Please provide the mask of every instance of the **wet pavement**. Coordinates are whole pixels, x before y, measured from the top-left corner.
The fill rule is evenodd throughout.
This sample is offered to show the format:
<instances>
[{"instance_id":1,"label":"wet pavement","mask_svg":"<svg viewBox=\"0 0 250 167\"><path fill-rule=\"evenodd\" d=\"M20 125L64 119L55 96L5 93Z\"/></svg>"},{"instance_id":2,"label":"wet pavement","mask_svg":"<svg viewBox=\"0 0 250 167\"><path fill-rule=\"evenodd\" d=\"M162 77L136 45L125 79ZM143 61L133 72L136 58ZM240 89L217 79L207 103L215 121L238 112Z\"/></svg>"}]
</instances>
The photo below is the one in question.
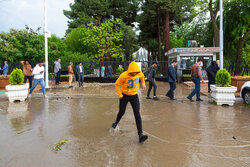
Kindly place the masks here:
<instances>
[{"instance_id":1,"label":"wet pavement","mask_svg":"<svg viewBox=\"0 0 250 167\"><path fill-rule=\"evenodd\" d=\"M144 132L149 135L149 139L145 143L139 144L134 118L130 104L126 112L119 125L120 130L115 132L110 129L112 123L115 119L118 109L119 101L113 85L108 84L89 86L83 88L65 89L52 89L47 94L49 98L42 98L40 93L34 94L32 98L23 103L9 103L6 97L0 95L0 167L55 167L59 166L72 167L80 167L84 166L99 167L217 167L250 167L250 109L240 102L236 103L234 107L222 106L216 106L210 103L206 96L201 96L205 101L191 103L185 97L192 91L181 84L177 85L176 95L177 101L171 101L164 95L170 86L166 83L159 83L158 90L160 101L146 100L145 97L146 91L139 90L139 94L141 105L141 111ZM53 151L54 144L63 139L71 140L57 152Z\"/></svg>"}]
</instances>

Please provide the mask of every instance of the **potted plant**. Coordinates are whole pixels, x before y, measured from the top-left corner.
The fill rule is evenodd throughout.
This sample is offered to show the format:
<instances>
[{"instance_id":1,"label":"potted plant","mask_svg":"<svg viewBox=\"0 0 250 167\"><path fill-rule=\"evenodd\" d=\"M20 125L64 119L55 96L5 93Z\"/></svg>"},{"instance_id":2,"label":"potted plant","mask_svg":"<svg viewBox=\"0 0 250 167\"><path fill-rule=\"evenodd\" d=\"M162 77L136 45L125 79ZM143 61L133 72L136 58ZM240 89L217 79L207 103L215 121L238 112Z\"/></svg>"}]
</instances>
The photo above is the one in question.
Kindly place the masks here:
<instances>
[{"instance_id":1,"label":"potted plant","mask_svg":"<svg viewBox=\"0 0 250 167\"><path fill-rule=\"evenodd\" d=\"M6 86L7 85L9 84L9 75L0 75L0 89L4 89Z\"/></svg>"},{"instance_id":2,"label":"potted plant","mask_svg":"<svg viewBox=\"0 0 250 167\"><path fill-rule=\"evenodd\" d=\"M231 77L229 72L225 69L221 69L217 72L216 77L216 85L211 85L211 92L212 90L211 96L214 102L218 105L224 105L224 104L232 106L234 105L235 98L235 94L234 94L237 90L237 88L233 86L230 85L231 81Z\"/></svg>"},{"instance_id":3,"label":"potted plant","mask_svg":"<svg viewBox=\"0 0 250 167\"><path fill-rule=\"evenodd\" d=\"M10 75L10 76L9 80L10 84L6 86L7 94L10 102L13 102L17 100L20 101L25 101L28 95L28 92L29 84L23 84L24 78L23 74L21 69L14 69Z\"/></svg>"}]
</instances>

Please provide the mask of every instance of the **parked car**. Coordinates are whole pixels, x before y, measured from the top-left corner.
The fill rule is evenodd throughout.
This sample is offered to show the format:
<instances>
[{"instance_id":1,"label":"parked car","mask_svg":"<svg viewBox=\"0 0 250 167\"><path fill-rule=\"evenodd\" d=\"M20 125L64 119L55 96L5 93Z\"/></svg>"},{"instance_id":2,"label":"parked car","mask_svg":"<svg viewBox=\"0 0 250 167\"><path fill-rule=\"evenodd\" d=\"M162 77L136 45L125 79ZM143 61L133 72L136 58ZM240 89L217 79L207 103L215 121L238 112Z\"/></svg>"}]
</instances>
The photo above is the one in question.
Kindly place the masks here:
<instances>
[{"instance_id":1,"label":"parked car","mask_svg":"<svg viewBox=\"0 0 250 167\"><path fill-rule=\"evenodd\" d=\"M242 85L240 95L243 99L245 104L250 104L250 81L246 82L245 82L243 86Z\"/></svg>"}]
</instances>

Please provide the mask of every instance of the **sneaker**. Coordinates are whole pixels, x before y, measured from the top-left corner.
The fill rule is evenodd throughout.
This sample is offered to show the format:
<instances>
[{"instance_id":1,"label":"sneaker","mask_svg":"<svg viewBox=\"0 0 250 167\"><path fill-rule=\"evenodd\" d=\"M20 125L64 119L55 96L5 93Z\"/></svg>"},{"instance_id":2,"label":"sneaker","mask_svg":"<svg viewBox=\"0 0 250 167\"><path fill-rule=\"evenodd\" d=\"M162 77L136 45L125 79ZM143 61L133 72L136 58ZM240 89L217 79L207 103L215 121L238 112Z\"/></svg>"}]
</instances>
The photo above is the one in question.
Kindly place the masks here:
<instances>
[{"instance_id":1,"label":"sneaker","mask_svg":"<svg viewBox=\"0 0 250 167\"><path fill-rule=\"evenodd\" d=\"M148 136L143 134L140 134L139 137L139 143L143 143L144 141L148 139Z\"/></svg>"},{"instance_id":2,"label":"sneaker","mask_svg":"<svg viewBox=\"0 0 250 167\"><path fill-rule=\"evenodd\" d=\"M154 100L158 100L160 99L156 96L154 96L153 98Z\"/></svg>"},{"instance_id":3,"label":"sneaker","mask_svg":"<svg viewBox=\"0 0 250 167\"><path fill-rule=\"evenodd\" d=\"M201 99L196 99L196 101L204 101Z\"/></svg>"},{"instance_id":4,"label":"sneaker","mask_svg":"<svg viewBox=\"0 0 250 167\"><path fill-rule=\"evenodd\" d=\"M178 100L175 98L171 98L171 100Z\"/></svg>"},{"instance_id":5,"label":"sneaker","mask_svg":"<svg viewBox=\"0 0 250 167\"><path fill-rule=\"evenodd\" d=\"M148 95L146 98L147 99L151 99Z\"/></svg>"},{"instance_id":6,"label":"sneaker","mask_svg":"<svg viewBox=\"0 0 250 167\"><path fill-rule=\"evenodd\" d=\"M73 86L69 86L69 88L73 88Z\"/></svg>"},{"instance_id":7,"label":"sneaker","mask_svg":"<svg viewBox=\"0 0 250 167\"><path fill-rule=\"evenodd\" d=\"M186 98L190 100L190 102L194 102L195 101L191 99L193 98L188 97Z\"/></svg>"},{"instance_id":8,"label":"sneaker","mask_svg":"<svg viewBox=\"0 0 250 167\"><path fill-rule=\"evenodd\" d=\"M112 128L115 129L117 125L117 123L115 122L113 123L112 124Z\"/></svg>"}]
</instances>

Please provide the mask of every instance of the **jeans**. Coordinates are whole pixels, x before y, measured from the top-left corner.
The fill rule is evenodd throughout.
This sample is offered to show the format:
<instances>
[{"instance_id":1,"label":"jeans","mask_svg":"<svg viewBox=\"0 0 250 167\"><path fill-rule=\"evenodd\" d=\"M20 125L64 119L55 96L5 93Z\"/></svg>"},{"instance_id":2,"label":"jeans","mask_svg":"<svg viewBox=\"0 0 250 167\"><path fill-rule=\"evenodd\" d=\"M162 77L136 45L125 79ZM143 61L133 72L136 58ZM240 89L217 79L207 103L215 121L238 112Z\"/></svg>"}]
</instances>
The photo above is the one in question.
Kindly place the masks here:
<instances>
[{"instance_id":1,"label":"jeans","mask_svg":"<svg viewBox=\"0 0 250 167\"><path fill-rule=\"evenodd\" d=\"M116 119L116 123L117 125L120 121L125 112L126 108L128 102L130 102L131 106L132 106L134 115L136 122L137 129L138 133L138 135L142 134L142 125L140 113L140 104L139 99L137 94L135 95L130 96L123 94L123 98L121 100L120 98L119 111Z\"/></svg>"},{"instance_id":2,"label":"jeans","mask_svg":"<svg viewBox=\"0 0 250 167\"><path fill-rule=\"evenodd\" d=\"M78 79L79 87L82 86L82 85L84 81L84 75L85 74L81 73L79 74L78 75Z\"/></svg>"},{"instance_id":3,"label":"jeans","mask_svg":"<svg viewBox=\"0 0 250 167\"><path fill-rule=\"evenodd\" d=\"M108 73L108 77L112 77L112 71L109 71Z\"/></svg>"},{"instance_id":4,"label":"jeans","mask_svg":"<svg viewBox=\"0 0 250 167\"><path fill-rule=\"evenodd\" d=\"M152 89L152 87L154 87L153 92L154 96L156 96L156 92L157 86L155 82L153 81L149 81L149 88L147 94L148 98Z\"/></svg>"},{"instance_id":5,"label":"jeans","mask_svg":"<svg viewBox=\"0 0 250 167\"><path fill-rule=\"evenodd\" d=\"M27 81L28 78L29 80L29 88L33 87L32 86L33 76L25 76L24 79L24 83L28 82Z\"/></svg>"},{"instance_id":6,"label":"jeans","mask_svg":"<svg viewBox=\"0 0 250 167\"><path fill-rule=\"evenodd\" d=\"M166 96L169 96L172 100L174 97L174 91L176 88L176 83L174 82L169 82L170 86L170 90L167 92Z\"/></svg>"},{"instance_id":7,"label":"jeans","mask_svg":"<svg viewBox=\"0 0 250 167\"><path fill-rule=\"evenodd\" d=\"M61 70L59 70L56 74L56 79L55 77L56 81L55 80L56 84L59 84L60 80Z\"/></svg>"},{"instance_id":8,"label":"jeans","mask_svg":"<svg viewBox=\"0 0 250 167\"><path fill-rule=\"evenodd\" d=\"M198 77L193 77L193 81L195 84L195 88L188 97L188 98L192 98L196 93L196 99L199 100L200 98L200 78Z\"/></svg>"},{"instance_id":9,"label":"jeans","mask_svg":"<svg viewBox=\"0 0 250 167\"><path fill-rule=\"evenodd\" d=\"M43 94L44 96L46 94L45 87L44 79L42 78L40 79L34 79L32 88L30 90L29 94L32 94L33 91L38 84L39 83L41 85Z\"/></svg>"}]
</instances>

